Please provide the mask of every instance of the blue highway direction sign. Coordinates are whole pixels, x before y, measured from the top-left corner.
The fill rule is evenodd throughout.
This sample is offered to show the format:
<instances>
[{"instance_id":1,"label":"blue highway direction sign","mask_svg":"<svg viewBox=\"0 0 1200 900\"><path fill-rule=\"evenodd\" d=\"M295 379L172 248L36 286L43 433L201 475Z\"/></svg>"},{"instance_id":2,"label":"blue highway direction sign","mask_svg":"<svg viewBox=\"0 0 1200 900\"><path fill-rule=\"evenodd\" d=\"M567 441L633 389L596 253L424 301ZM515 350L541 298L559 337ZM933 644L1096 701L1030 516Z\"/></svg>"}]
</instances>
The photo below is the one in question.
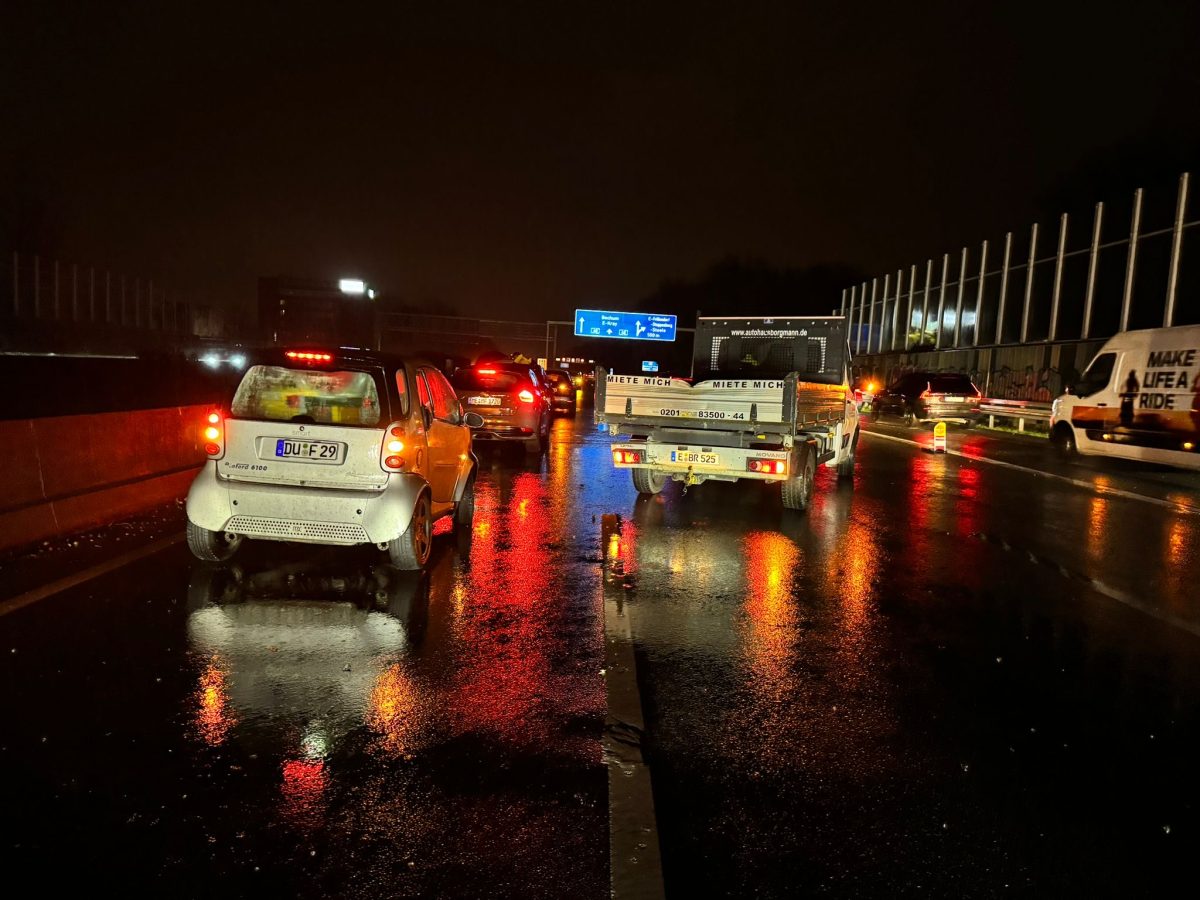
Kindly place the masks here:
<instances>
[{"instance_id":1,"label":"blue highway direction sign","mask_svg":"<svg viewBox=\"0 0 1200 900\"><path fill-rule=\"evenodd\" d=\"M672 315L590 310L575 310L574 334L581 337L663 341L675 341L677 317Z\"/></svg>"},{"instance_id":2,"label":"blue highway direction sign","mask_svg":"<svg viewBox=\"0 0 1200 900\"><path fill-rule=\"evenodd\" d=\"M659 365L657 361L642 361L642 372L655 373L659 371Z\"/></svg>"}]
</instances>

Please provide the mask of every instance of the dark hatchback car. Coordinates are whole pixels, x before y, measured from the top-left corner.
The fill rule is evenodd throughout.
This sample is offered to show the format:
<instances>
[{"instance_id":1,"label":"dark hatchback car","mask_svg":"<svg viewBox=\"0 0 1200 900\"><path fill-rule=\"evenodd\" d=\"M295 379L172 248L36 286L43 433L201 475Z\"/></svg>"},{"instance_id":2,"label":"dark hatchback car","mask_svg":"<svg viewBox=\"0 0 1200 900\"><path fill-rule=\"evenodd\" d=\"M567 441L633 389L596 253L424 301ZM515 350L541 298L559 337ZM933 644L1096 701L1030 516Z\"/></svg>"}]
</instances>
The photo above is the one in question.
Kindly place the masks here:
<instances>
[{"instance_id":1,"label":"dark hatchback car","mask_svg":"<svg viewBox=\"0 0 1200 900\"><path fill-rule=\"evenodd\" d=\"M536 368L518 363L496 361L456 370L451 380L456 393L465 411L477 413L483 417L484 425L470 430L475 442L491 441L523 444L529 453L545 452L549 444L551 409L547 386Z\"/></svg>"},{"instance_id":2,"label":"dark hatchback car","mask_svg":"<svg viewBox=\"0 0 1200 900\"><path fill-rule=\"evenodd\" d=\"M924 422L948 421L960 423L970 427L977 423L980 417L981 393L966 374L915 372L904 375L892 385L873 395L871 417L876 422L882 417L898 417L913 425Z\"/></svg>"},{"instance_id":3,"label":"dark hatchback car","mask_svg":"<svg viewBox=\"0 0 1200 900\"><path fill-rule=\"evenodd\" d=\"M575 414L577 408L576 389L569 374L559 371L548 371L546 375L549 387L552 404L554 411Z\"/></svg>"}]
</instances>

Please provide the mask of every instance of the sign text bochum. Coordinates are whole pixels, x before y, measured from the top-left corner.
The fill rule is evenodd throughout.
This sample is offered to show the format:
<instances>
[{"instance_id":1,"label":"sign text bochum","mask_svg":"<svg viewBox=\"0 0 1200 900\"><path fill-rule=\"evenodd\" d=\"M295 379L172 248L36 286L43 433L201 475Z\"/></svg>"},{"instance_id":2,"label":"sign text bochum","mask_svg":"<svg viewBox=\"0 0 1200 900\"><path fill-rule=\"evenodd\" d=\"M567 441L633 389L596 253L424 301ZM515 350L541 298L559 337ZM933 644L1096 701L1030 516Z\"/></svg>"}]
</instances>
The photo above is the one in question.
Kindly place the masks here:
<instances>
[{"instance_id":1,"label":"sign text bochum","mask_svg":"<svg viewBox=\"0 0 1200 900\"><path fill-rule=\"evenodd\" d=\"M581 337L667 341L674 341L676 336L677 316L671 315L576 309L574 334Z\"/></svg>"}]
</instances>

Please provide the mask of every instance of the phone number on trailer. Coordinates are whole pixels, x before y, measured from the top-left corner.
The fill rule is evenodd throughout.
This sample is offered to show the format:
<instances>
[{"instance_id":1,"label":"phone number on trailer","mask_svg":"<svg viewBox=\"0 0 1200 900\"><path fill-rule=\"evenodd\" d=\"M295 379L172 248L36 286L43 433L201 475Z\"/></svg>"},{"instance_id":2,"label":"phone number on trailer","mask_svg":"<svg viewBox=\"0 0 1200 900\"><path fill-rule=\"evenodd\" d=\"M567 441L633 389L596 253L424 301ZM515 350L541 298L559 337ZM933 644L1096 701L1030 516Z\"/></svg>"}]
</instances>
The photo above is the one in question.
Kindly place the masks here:
<instances>
[{"instance_id":1,"label":"phone number on trailer","mask_svg":"<svg viewBox=\"0 0 1200 900\"><path fill-rule=\"evenodd\" d=\"M695 418L699 419L722 420L726 419L737 420L745 420L746 414L741 412L735 413L728 413L721 411L698 410L698 411L671 409L664 408L659 410L659 415L663 417Z\"/></svg>"}]
</instances>

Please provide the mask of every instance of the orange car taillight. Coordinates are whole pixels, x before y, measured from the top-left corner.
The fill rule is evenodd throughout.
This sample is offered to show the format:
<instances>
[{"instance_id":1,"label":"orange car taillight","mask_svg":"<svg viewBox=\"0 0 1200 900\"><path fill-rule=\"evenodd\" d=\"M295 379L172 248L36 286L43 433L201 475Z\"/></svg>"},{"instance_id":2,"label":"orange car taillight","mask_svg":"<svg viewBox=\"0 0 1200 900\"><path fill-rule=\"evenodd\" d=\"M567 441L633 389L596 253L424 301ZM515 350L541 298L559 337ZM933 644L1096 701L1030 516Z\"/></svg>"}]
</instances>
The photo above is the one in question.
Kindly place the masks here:
<instances>
[{"instance_id":1,"label":"orange car taillight","mask_svg":"<svg viewBox=\"0 0 1200 900\"><path fill-rule=\"evenodd\" d=\"M207 424L203 431L205 453L211 458L218 458L223 455L224 447L224 437L223 422L220 413L216 411L209 413L206 420Z\"/></svg>"},{"instance_id":2,"label":"orange car taillight","mask_svg":"<svg viewBox=\"0 0 1200 900\"><path fill-rule=\"evenodd\" d=\"M766 474L785 474L787 469L786 462L782 460L762 459L750 459L746 462L748 471Z\"/></svg>"},{"instance_id":3,"label":"orange car taillight","mask_svg":"<svg viewBox=\"0 0 1200 900\"><path fill-rule=\"evenodd\" d=\"M403 426L399 423L394 423L388 427L381 445L380 466L386 473L402 471L407 463L402 455L405 448L404 438L405 434Z\"/></svg>"}]
</instances>

